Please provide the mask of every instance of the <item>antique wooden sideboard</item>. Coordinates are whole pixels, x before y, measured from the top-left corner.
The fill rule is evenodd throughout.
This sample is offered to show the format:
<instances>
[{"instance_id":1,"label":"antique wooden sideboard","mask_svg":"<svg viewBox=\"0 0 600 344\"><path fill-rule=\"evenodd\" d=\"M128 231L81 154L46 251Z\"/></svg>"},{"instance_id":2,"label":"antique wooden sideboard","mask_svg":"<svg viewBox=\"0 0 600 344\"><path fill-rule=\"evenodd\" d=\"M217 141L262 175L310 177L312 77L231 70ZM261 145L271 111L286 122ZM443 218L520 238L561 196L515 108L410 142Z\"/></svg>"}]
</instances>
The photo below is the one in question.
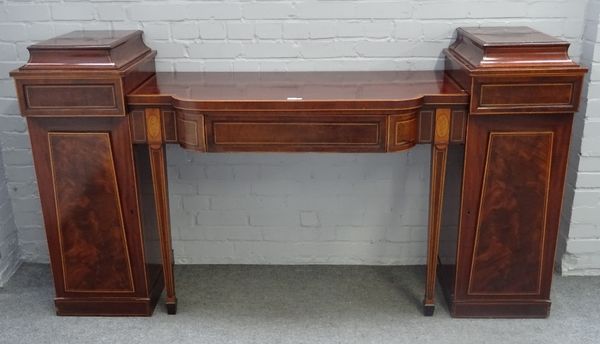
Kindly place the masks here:
<instances>
[{"instance_id":1,"label":"antique wooden sideboard","mask_svg":"<svg viewBox=\"0 0 600 344\"><path fill-rule=\"evenodd\" d=\"M550 309L550 290L573 114L577 111L585 70L568 57L569 44L526 27L492 27L488 28L458 28L455 42L445 52L445 71L201 73L155 73L155 53L143 43L141 31L103 31L75 32L29 46L30 62L10 74L15 78L20 108L28 122L56 292L55 304L58 315L151 315L164 288L168 313L175 314L176 304L164 146L171 143L200 152L399 152L420 144L431 144L431 169L427 263L424 314L433 315L436 274L440 279L453 317L546 317ZM440 231L449 239L440 245Z\"/></svg>"}]
</instances>

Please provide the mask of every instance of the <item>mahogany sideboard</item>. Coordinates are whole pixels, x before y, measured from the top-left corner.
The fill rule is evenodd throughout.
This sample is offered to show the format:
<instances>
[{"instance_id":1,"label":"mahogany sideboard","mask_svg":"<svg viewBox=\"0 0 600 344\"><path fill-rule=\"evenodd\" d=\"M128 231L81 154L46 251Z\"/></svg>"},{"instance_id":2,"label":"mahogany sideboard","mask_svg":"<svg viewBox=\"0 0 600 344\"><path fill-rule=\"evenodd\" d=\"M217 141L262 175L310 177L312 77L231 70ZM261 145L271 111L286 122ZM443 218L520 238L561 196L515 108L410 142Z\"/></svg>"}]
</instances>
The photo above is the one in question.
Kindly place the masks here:
<instances>
[{"instance_id":1,"label":"mahogany sideboard","mask_svg":"<svg viewBox=\"0 0 600 344\"><path fill-rule=\"evenodd\" d=\"M141 31L106 31L74 32L30 46L30 61L13 72L21 111L29 128L56 293L55 306L58 315L151 315L164 288L168 313L175 314L177 302L174 282L164 145L173 144L201 152L399 152L420 144L431 144L431 165L426 284L423 304L425 315L433 315L436 278L438 274L453 317L547 317L550 309L550 290L573 115L577 111L585 70L568 57L568 43L526 27L491 27L487 28L458 28L455 42L445 51L445 71L202 73L155 73L155 53L143 43ZM449 239L440 244L440 234Z\"/></svg>"}]
</instances>

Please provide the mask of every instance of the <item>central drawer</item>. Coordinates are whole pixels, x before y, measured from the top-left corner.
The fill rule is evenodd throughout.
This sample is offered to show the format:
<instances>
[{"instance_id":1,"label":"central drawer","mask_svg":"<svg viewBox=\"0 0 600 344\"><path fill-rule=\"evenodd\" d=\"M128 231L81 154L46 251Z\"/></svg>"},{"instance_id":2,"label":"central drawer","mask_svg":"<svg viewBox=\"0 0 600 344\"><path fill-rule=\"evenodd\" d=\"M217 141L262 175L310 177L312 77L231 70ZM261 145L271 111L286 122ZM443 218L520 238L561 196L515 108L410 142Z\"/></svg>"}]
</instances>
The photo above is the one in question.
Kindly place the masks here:
<instances>
[{"instance_id":1,"label":"central drawer","mask_svg":"<svg viewBox=\"0 0 600 344\"><path fill-rule=\"evenodd\" d=\"M204 115L207 141L207 150L215 152L232 151L278 151L353 152L385 152L386 124L386 115L335 115L327 114L319 115L255 114L251 113L242 115L212 115L208 114Z\"/></svg>"}]
</instances>

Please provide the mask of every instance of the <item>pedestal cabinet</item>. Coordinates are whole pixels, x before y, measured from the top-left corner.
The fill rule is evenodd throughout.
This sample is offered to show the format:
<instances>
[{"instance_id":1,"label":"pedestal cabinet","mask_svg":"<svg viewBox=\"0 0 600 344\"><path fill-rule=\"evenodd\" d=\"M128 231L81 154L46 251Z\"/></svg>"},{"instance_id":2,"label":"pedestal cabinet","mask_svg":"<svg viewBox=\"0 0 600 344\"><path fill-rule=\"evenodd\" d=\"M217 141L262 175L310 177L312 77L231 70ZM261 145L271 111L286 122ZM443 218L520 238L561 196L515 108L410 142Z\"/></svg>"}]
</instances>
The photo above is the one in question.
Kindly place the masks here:
<instances>
[{"instance_id":1,"label":"pedestal cabinet","mask_svg":"<svg viewBox=\"0 0 600 344\"><path fill-rule=\"evenodd\" d=\"M26 117L31 140L56 293L55 304L58 315L150 315L163 288L161 263L156 254L158 243L152 212L144 213L144 207L154 195L146 190L153 183L145 181L144 171L149 169L148 158L134 156L125 95L154 73L154 52L145 46L139 31L114 33L77 32L30 47L30 62L14 73L22 114Z\"/></svg>"},{"instance_id":2,"label":"pedestal cabinet","mask_svg":"<svg viewBox=\"0 0 600 344\"><path fill-rule=\"evenodd\" d=\"M453 237L445 251L454 253L441 265L442 280L450 302L451 313L456 316L543 317L549 315L551 283L573 116L578 107L584 70L568 58L568 43L529 29L518 28L458 28L456 42L446 50L446 70L465 89L470 90L471 95L464 154L455 155L464 160L459 168L462 173L462 189L455 201L460 202L460 211L445 216L452 223L458 223L458 228L448 227L447 236Z\"/></svg>"}]
</instances>

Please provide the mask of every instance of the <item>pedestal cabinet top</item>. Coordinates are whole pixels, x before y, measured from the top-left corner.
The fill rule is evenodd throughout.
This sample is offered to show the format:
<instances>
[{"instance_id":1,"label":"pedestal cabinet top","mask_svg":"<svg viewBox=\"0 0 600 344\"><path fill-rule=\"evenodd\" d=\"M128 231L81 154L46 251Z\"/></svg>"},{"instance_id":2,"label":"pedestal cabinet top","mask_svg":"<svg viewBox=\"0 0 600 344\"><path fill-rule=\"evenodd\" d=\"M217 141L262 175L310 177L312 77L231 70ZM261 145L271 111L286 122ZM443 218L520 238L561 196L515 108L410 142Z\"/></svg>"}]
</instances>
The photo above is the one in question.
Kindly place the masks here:
<instances>
[{"instance_id":1,"label":"pedestal cabinet top","mask_svg":"<svg viewBox=\"0 0 600 344\"><path fill-rule=\"evenodd\" d=\"M446 51L460 60L471 70L495 68L525 68L529 69L570 68L577 69L581 72L585 71L569 58L568 54L569 42L558 39L528 27L462 27L457 29L457 39Z\"/></svg>"},{"instance_id":2,"label":"pedestal cabinet top","mask_svg":"<svg viewBox=\"0 0 600 344\"><path fill-rule=\"evenodd\" d=\"M28 62L21 70L36 69L106 69L113 70L121 68L150 52L150 48L145 45L142 39L142 31L75 31L29 46L30 58Z\"/></svg>"},{"instance_id":3,"label":"pedestal cabinet top","mask_svg":"<svg viewBox=\"0 0 600 344\"><path fill-rule=\"evenodd\" d=\"M554 37L527 27L520 26L514 27L462 27L457 29L457 31L477 42L484 46L507 46L530 45L550 45L569 46L568 42L560 40Z\"/></svg>"}]
</instances>

